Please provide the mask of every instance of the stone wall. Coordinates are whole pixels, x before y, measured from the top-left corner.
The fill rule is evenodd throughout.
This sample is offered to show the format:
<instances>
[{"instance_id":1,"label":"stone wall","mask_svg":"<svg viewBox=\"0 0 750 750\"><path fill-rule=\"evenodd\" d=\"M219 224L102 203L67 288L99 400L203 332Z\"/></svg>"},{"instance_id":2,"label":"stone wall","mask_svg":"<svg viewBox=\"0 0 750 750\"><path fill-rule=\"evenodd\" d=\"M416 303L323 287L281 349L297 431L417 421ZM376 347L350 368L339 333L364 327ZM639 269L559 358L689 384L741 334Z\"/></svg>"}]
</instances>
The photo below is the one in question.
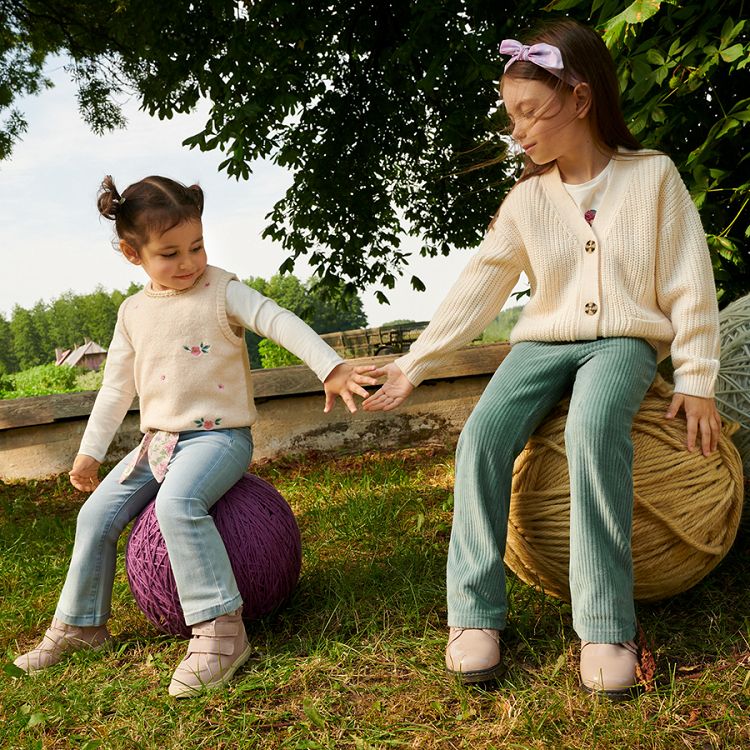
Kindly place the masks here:
<instances>
[{"instance_id":1,"label":"stone wall","mask_svg":"<svg viewBox=\"0 0 750 750\"><path fill-rule=\"evenodd\" d=\"M506 344L467 347L453 354L449 360L414 392L403 406L390 413L368 413L360 410L352 416L340 401L329 415L323 413L324 398L322 385L307 367L301 366L254 371L253 379L259 418L253 429L255 449L254 460L270 459L281 454L298 454L312 451L350 453L427 444L453 444L468 415L497 367L509 350ZM88 392L16 400L0 401L0 479L11 480L43 478L69 471L96 395ZM137 400L126 417L109 450L107 460L119 460L141 440ZM351 360L353 364L384 364L393 360L393 355Z\"/></svg>"}]
</instances>

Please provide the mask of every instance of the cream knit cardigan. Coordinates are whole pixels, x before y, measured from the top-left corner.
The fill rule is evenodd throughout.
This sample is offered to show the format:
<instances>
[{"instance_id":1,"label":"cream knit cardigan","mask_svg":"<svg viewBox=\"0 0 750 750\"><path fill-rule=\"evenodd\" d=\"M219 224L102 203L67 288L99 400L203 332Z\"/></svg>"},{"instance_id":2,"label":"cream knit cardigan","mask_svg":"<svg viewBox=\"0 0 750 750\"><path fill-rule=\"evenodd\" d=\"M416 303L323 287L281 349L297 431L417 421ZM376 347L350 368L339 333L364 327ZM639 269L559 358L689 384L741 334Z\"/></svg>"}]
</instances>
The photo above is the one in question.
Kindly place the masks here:
<instances>
[{"instance_id":1,"label":"cream knit cardigan","mask_svg":"<svg viewBox=\"0 0 750 750\"><path fill-rule=\"evenodd\" d=\"M413 385L417 385L454 350L468 343L496 317L523 271L531 285L531 297L511 335L511 344L520 341L570 342L618 336L643 338L655 347L659 360L671 353L675 371L675 388L678 392L705 397L712 397L719 364L718 312L711 262L699 215L673 162L661 153L644 151L635 153L623 151L615 157L607 189L595 219L596 235L564 187L557 168L517 184L505 199L477 254L468 264L409 353L395 361Z\"/></svg>"}]
</instances>

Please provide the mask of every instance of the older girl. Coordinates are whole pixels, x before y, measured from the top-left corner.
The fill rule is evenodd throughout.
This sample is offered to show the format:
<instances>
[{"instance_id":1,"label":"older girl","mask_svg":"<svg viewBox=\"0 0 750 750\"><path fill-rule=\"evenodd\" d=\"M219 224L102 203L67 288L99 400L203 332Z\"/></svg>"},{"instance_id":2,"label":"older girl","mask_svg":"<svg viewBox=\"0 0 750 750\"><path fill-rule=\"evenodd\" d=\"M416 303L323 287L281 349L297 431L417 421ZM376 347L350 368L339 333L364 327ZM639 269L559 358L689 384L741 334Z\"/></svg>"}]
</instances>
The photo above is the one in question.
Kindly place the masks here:
<instances>
[{"instance_id":1,"label":"older girl","mask_svg":"<svg viewBox=\"0 0 750 750\"><path fill-rule=\"evenodd\" d=\"M445 667L468 683L496 676L501 664L499 634L506 624L507 606L503 562L513 464L535 427L566 393L572 394L565 436L571 491L570 574L574 629L581 638L580 677L583 688L619 698L636 685L636 623L633 600L631 533L633 500L631 422L655 373L657 361L672 353L676 393L666 417L684 409L688 423L687 448L693 451L698 434L704 454L716 448L721 423L712 398L718 362L718 313L710 259L698 214L672 160L657 152L643 150L628 129L621 113L614 64L603 42L594 31L569 20L552 24L522 43L506 39L500 51L508 56L500 92L512 125L512 136L525 152L525 170L501 206L482 245L409 353L372 375L387 375L387 382L363 404L367 410L396 408L447 354L468 342L496 316L523 271L530 281L531 297L511 335L512 347L463 428L456 455L455 512L447 568L449 635Z\"/></svg>"}]
</instances>

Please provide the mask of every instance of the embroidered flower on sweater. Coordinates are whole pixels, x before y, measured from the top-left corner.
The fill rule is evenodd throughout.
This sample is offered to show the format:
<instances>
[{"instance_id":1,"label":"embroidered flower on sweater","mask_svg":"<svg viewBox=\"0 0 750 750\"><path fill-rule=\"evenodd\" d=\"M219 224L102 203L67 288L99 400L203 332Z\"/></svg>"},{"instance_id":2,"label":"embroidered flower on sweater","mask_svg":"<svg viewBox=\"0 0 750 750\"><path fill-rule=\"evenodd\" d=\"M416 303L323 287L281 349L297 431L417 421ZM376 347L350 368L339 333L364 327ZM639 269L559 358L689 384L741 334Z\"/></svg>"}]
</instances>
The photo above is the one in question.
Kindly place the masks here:
<instances>
[{"instance_id":1,"label":"embroidered flower on sweater","mask_svg":"<svg viewBox=\"0 0 750 750\"><path fill-rule=\"evenodd\" d=\"M213 420L201 417L201 418L194 420L194 422L197 426L199 428L206 430L211 430L221 425L222 418L217 418Z\"/></svg>"},{"instance_id":2,"label":"embroidered flower on sweater","mask_svg":"<svg viewBox=\"0 0 750 750\"><path fill-rule=\"evenodd\" d=\"M192 356L199 357L203 355L208 354L211 346L212 345L201 342L199 345L195 345L191 346L183 345L183 349L189 352Z\"/></svg>"}]
</instances>

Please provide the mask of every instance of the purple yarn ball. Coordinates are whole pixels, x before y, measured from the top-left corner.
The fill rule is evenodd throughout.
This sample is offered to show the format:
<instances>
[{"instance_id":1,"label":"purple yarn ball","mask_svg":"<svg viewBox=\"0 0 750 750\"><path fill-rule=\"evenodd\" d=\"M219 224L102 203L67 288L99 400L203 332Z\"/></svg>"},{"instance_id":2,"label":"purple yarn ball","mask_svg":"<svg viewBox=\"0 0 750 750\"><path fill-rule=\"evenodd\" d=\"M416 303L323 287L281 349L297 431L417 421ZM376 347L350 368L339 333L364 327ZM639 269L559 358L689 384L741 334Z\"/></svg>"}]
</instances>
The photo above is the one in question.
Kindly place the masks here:
<instances>
[{"instance_id":1,"label":"purple yarn ball","mask_svg":"<svg viewBox=\"0 0 750 750\"><path fill-rule=\"evenodd\" d=\"M226 548L243 602L243 619L249 620L257 619L277 608L290 596L298 580L301 566L301 544L300 533L293 512L281 494L268 483L250 474L245 474L213 507L210 512ZM155 504L152 500L138 516L129 537L126 550L126 570L131 590L138 606L152 623L163 632L189 638L192 632L185 622L166 548L155 514Z\"/></svg>"}]
</instances>

